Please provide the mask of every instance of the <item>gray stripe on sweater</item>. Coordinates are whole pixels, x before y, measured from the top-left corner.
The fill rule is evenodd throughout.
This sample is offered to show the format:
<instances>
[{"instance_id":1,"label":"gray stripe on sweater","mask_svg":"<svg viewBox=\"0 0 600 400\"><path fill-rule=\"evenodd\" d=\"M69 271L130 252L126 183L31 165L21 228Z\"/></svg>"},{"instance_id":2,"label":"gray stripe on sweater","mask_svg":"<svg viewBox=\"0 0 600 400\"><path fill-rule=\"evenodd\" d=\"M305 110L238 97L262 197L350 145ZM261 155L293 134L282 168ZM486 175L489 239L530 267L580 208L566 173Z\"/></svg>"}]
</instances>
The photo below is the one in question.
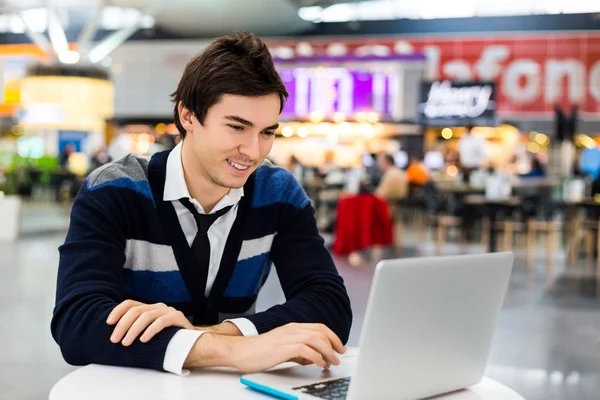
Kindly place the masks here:
<instances>
[{"instance_id":1,"label":"gray stripe on sweater","mask_svg":"<svg viewBox=\"0 0 600 400\"><path fill-rule=\"evenodd\" d=\"M169 272L178 270L177 262L172 247L168 245L164 245L156 244L141 240L132 239L128 239L125 250L126 260L124 268L135 271Z\"/></svg>"},{"instance_id":2,"label":"gray stripe on sweater","mask_svg":"<svg viewBox=\"0 0 600 400\"><path fill-rule=\"evenodd\" d=\"M148 181L148 161L146 158L132 154L129 154L121 159L105 165L92 172L89 177L90 188L100 185L107 182L121 178L129 178L135 181Z\"/></svg>"}]
</instances>

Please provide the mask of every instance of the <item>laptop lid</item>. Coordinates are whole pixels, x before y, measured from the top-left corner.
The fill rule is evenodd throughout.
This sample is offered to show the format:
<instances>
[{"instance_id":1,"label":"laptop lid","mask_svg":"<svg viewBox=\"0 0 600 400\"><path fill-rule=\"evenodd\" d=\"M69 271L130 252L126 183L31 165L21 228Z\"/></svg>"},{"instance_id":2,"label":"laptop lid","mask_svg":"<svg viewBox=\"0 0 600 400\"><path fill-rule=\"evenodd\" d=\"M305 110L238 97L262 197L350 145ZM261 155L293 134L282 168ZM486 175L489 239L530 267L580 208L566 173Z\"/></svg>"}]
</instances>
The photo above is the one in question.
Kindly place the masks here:
<instances>
[{"instance_id":1,"label":"laptop lid","mask_svg":"<svg viewBox=\"0 0 600 400\"><path fill-rule=\"evenodd\" d=\"M349 390L349 399L380 398L410 399L423 398L464 388L478 383L482 378L486 365L496 324L507 288L514 258L511 252L487 254L390 260L380 262L377 266L368 302L366 314L361 334L359 355Z\"/></svg>"}]
</instances>

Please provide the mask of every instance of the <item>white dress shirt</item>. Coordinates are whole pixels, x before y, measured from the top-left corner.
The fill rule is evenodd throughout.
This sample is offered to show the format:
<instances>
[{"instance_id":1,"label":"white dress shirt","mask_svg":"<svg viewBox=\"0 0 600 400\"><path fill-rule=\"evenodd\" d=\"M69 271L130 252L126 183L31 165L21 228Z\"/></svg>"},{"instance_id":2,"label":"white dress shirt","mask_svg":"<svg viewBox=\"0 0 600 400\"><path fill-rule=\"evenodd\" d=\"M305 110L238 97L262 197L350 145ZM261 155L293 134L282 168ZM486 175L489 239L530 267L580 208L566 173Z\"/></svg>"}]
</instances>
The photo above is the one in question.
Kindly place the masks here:
<instances>
[{"instance_id":1,"label":"white dress shirt","mask_svg":"<svg viewBox=\"0 0 600 400\"><path fill-rule=\"evenodd\" d=\"M183 232L190 248L198 231L197 225L193 215L179 200L187 197L200 214L206 214L201 204L190 196L185 179L181 158L182 141L172 150L167 160L166 175L163 198L164 201L171 201L176 213ZM209 295L219 270L222 256L230 231L236 219L239 202L244 195L243 187L238 189L232 189L215 205L210 214L232 205L231 210L216 220L209 228L208 235L211 249L209 267L205 291L205 297ZM184 329L177 332L168 344L163 365L165 370L182 376L190 372L182 369L184 362L196 341L205 332L201 331ZM256 336L258 333L254 324L245 318L226 320L234 323L244 336Z\"/></svg>"}]
</instances>

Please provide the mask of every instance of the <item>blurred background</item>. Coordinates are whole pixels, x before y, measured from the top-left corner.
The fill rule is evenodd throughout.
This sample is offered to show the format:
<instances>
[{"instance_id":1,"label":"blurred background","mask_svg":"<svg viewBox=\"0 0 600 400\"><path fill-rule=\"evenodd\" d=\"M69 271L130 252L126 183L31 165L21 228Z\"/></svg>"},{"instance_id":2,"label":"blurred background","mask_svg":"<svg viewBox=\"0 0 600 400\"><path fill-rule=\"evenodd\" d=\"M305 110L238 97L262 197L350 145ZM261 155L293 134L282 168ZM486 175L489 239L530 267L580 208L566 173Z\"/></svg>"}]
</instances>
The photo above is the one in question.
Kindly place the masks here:
<instances>
[{"instance_id":1,"label":"blurred background","mask_svg":"<svg viewBox=\"0 0 600 400\"><path fill-rule=\"evenodd\" d=\"M71 202L90 171L131 152L147 156L175 146L179 139L172 119L169 95L175 88L186 63L215 37L241 28L265 38L290 95L269 160L293 172L311 198L320 230L348 287L356 317L349 345L357 345L375 264L383 258L473 253L502 250L515 251L516 263L486 373L531 400L597 399L600 388L600 62L600 3L589 0L418 0L170 0L4 0L0 2L0 289L0 392L5 399L44 399L55 382L73 369L65 364L49 332L58 260L57 248L65 238ZM284 300L273 273L259 298L259 309Z\"/></svg>"}]
</instances>

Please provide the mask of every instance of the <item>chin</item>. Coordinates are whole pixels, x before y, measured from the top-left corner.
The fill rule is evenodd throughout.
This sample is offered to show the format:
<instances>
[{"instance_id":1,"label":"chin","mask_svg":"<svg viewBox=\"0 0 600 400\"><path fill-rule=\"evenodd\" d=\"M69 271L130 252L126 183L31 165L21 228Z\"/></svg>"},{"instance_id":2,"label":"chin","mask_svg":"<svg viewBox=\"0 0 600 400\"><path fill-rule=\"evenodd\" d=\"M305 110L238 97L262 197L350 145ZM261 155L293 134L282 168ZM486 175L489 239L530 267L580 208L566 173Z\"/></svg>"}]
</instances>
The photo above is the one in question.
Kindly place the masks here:
<instances>
[{"instance_id":1,"label":"chin","mask_svg":"<svg viewBox=\"0 0 600 400\"><path fill-rule=\"evenodd\" d=\"M231 189L238 189L244 186L249 178L245 177L243 178L236 178L230 179L232 178L220 180L216 183L220 186Z\"/></svg>"}]
</instances>

